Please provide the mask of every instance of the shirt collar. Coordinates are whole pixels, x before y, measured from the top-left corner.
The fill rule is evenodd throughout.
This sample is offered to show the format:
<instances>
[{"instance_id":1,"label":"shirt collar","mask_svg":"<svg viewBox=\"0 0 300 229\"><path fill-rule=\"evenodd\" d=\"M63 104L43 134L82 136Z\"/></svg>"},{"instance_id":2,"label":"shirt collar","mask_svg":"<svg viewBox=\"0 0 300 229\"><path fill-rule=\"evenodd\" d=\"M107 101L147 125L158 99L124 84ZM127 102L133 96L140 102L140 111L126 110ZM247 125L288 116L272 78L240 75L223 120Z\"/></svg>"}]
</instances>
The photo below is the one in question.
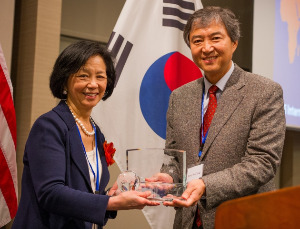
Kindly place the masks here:
<instances>
[{"instance_id":1,"label":"shirt collar","mask_svg":"<svg viewBox=\"0 0 300 229\"><path fill-rule=\"evenodd\" d=\"M231 62L231 67L227 73L216 83L216 85L219 89L220 90L223 92L224 89L226 84L230 77L234 69L234 64L232 60ZM212 85L206 78L204 74L205 95L206 94L208 93L208 90Z\"/></svg>"}]
</instances>

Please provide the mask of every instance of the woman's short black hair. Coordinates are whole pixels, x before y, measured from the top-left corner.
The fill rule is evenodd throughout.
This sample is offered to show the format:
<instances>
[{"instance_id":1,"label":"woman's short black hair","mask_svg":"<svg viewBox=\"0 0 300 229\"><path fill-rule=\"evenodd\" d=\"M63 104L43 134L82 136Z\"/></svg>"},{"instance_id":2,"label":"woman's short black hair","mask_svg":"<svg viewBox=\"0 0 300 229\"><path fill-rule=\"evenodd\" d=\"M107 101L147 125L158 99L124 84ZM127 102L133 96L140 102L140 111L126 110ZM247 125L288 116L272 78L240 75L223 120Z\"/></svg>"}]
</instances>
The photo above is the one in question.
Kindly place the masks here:
<instances>
[{"instance_id":1,"label":"woman's short black hair","mask_svg":"<svg viewBox=\"0 0 300 229\"><path fill-rule=\"evenodd\" d=\"M67 95L63 94L66 85L69 77L73 74L77 72L81 67L85 65L88 59L93 56L101 56L103 59L106 66L107 81L107 85L106 90L102 99L105 100L110 97L114 89L115 82L116 76L114 65L111 54L100 42L90 41L83 40L72 44L65 48L62 52L58 57L54 65L53 70L50 76L50 88L54 97L61 99L66 99Z\"/></svg>"}]
</instances>

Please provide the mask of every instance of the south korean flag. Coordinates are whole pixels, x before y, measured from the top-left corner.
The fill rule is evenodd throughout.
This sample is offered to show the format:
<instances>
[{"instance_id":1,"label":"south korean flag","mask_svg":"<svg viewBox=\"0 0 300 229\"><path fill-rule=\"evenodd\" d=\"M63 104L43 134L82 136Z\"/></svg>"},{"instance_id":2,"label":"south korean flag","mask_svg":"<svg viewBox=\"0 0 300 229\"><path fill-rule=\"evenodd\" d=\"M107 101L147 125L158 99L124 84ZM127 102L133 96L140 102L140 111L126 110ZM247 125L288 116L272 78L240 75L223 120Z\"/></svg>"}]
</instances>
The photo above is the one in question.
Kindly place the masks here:
<instances>
[{"instance_id":1,"label":"south korean flag","mask_svg":"<svg viewBox=\"0 0 300 229\"><path fill-rule=\"evenodd\" d=\"M127 0L116 24L109 41L108 46L116 60L117 79L113 95L106 101L99 104L93 111L93 117L100 127L108 141L112 141L117 149L115 157L120 172L126 170L126 149L135 148L164 148L166 133L166 115L169 97L172 91L182 85L202 76L200 69L192 62L190 50L183 40L183 29L190 15L196 10L202 8L201 0ZM143 212L152 229L172 229L175 213L174 208L167 208L162 205L158 207L144 207ZM140 167L146 166L147 161L140 161Z\"/></svg>"}]
</instances>

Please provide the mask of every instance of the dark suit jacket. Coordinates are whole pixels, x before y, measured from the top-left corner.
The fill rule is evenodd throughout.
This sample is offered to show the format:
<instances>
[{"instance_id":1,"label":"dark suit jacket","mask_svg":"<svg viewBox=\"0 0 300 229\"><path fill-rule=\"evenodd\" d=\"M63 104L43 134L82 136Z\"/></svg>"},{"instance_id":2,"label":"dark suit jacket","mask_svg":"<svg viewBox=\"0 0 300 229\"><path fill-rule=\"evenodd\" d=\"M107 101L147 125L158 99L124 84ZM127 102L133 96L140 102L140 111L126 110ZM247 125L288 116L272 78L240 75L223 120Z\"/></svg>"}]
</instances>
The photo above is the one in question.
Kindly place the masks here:
<instances>
[{"instance_id":1,"label":"dark suit jacket","mask_svg":"<svg viewBox=\"0 0 300 229\"><path fill-rule=\"evenodd\" d=\"M101 227L106 224L107 218L115 217L116 212L112 212L106 211L109 196L104 195L104 191L109 179L109 173L102 145L105 139L98 126L97 129L97 141L102 167L102 173L100 185L100 195L93 194L90 182L89 172L87 162L79 136L75 121L66 104L62 100L60 104L51 111L43 115L37 119L32 128L25 147L24 158L24 167L22 181L22 190L20 204L12 228L25 228L36 229L51 228L55 229L66 228L92 228L92 222L97 224Z\"/></svg>"},{"instance_id":2,"label":"dark suit jacket","mask_svg":"<svg viewBox=\"0 0 300 229\"><path fill-rule=\"evenodd\" d=\"M174 90L170 97L167 119L167 129L166 148L173 148L187 151L187 169L204 162L204 170L203 179L206 186L206 199L198 202L204 227L206 229L214 228L214 220L216 207L224 201L244 196L275 189L273 179L280 163L285 133L285 116L282 89L278 84L266 78L244 71L236 65L230 77L221 96L218 101L216 112L212 121L200 161L198 155L200 147L201 103L204 86L203 78L199 79ZM195 214L196 206L188 208L181 208L177 210L174 224L174 228L191 228Z\"/></svg>"}]
</instances>

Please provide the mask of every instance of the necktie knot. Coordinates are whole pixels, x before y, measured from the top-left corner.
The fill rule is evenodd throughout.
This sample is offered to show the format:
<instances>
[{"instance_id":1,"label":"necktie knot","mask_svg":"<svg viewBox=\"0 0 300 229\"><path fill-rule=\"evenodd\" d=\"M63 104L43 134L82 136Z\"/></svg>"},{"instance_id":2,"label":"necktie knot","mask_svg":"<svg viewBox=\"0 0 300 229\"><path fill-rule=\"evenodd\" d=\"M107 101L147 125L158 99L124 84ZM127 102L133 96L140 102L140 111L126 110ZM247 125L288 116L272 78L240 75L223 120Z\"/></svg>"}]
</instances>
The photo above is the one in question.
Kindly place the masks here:
<instances>
[{"instance_id":1,"label":"necktie knot","mask_svg":"<svg viewBox=\"0 0 300 229\"><path fill-rule=\"evenodd\" d=\"M216 85L212 85L209 89L209 91L208 89L209 94L215 94L217 92L218 88Z\"/></svg>"}]
</instances>

